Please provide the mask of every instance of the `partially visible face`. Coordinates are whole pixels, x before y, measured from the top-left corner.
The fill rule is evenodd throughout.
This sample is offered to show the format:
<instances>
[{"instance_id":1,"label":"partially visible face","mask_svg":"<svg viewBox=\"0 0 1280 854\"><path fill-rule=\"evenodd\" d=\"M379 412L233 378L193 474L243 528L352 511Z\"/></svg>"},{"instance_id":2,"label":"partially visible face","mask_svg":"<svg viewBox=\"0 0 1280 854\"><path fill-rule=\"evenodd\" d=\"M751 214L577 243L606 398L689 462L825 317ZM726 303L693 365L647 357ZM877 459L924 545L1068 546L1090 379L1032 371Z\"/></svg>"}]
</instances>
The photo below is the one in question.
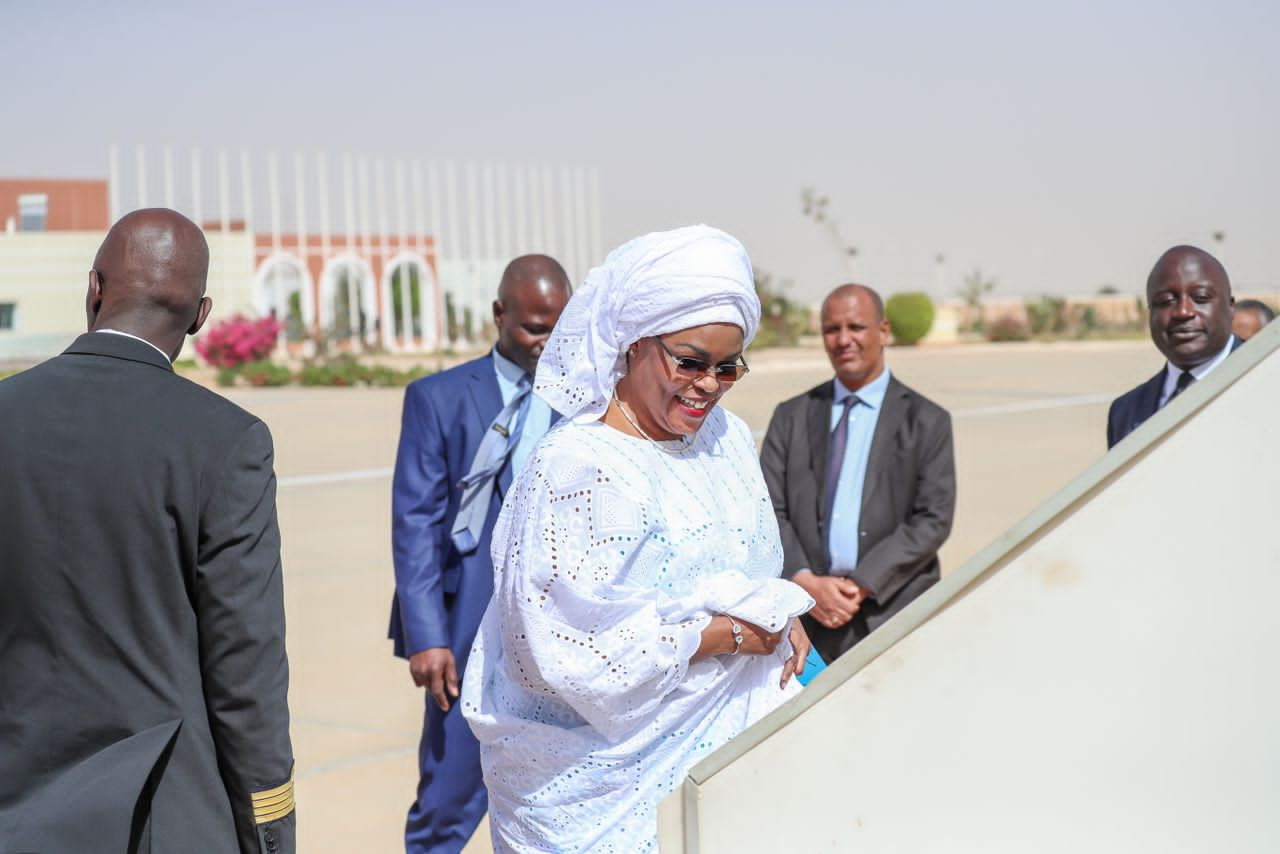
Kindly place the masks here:
<instances>
[{"instance_id":1,"label":"partially visible face","mask_svg":"<svg viewBox=\"0 0 1280 854\"><path fill-rule=\"evenodd\" d=\"M1213 358L1226 346L1231 334L1233 311L1229 284L1218 268L1196 252L1184 251L1167 255L1154 271L1148 284L1149 322L1152 339L1159 351L1176 367L1182 370L1189 370Z\"/></svg>"},{"instance_id":2,"label":"partially visible face","mask_svg":"<svg viewBox=\"0 0 1280 854\"><path fill-rule=\"evenodd\" d=\"M707 416L733 384L716 379L714 373L692 378L682 374L660 344L659 339L675 356L701 360L711 366L737 362L742 354L744 339L743 330L734 324L712 323L636 342L626 376L619 382L619 390L646 432L655 439L672 439L693 434L701 427Z\"/></svg>"},{"instance_id":3,"label":"partially visible face","mask_svg":"<svg viewBox=\"0 0 1280 854\"><path fill-rule=\"evenodd\" d=\"M1235 311L1233 316L1232 329L1235 336L1246 342L1264 327L1265 322L1259 312L1249 309Z\"/></svg>"},{"instance_id":4,"label":"partially visible face","mask_svg":"<svg viewBox=\"0 0 1280 854\"><path fill-rule=\"evenodd\" d=\"M824 346L831 363L840 382L851 391L855 391L879 377L884 368L884 349L888 342L890 333L887 320L878 318L874 301L863 291L852 291L831 296L824 302L820 320Z\"/></svg>"},{"instance_id":5,"label":"partially visible face","mask_svg":"<svg viewBox=\"0 0 1280 854\"><path fill-rule=\"evenodd\" d=\"M494 318L498 333L498 347L501 353L530 375L534 375L539 357L570 295L568 289L546 280L540 279L511 289L508 299L494 302Z\"/></svg>"}]
</instances>

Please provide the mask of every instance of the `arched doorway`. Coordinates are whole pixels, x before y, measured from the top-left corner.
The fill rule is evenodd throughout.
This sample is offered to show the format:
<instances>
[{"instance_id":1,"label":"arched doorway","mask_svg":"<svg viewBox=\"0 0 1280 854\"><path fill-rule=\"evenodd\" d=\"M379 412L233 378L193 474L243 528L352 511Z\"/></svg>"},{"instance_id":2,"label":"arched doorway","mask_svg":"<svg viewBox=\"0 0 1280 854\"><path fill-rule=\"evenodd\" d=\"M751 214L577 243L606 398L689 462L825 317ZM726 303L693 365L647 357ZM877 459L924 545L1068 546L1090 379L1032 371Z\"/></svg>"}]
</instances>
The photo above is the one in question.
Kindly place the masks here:
<instances>
[{"instance_id":1,"label":"arched doorway","mask_svg":"<svg viewBox=\"0 0 1280 854\"><path fill-rule=\"evenodd\" d=\"M421 256L410 253L401 253L391 260L385 268L384 283L389 295L391 332L401 348L434 349L438 346L438 309L434 276L430 267Z\"/></svg>"},{"instance_id":2,"label":"arched doorway","mask_svg":"<svg viewBox=\"0 0 1280 854\"><path fill-rule=\"evenodd\" d=\"M373 284L374 278L371 269L365 261L353 255L347 254L330 260L322 272L320 290L320 324L323 332L331 337L337 344L359 348L363 344L376 345L378 315Z\"/></svg>"},{"instance_id":3,"label":"arched doorway","mask_svg":"<svg viewBox=\"0 0 1280 854\"><path fill-rule=\"evenodd\" d=\"M290 253L276 252L264 259L256 272L253 293L254 308L260 316L272 316L284 324L283 335L286 343L305 339L314 322L313 283L310 273L297 257Z\"/></svg>"}]
</instances>

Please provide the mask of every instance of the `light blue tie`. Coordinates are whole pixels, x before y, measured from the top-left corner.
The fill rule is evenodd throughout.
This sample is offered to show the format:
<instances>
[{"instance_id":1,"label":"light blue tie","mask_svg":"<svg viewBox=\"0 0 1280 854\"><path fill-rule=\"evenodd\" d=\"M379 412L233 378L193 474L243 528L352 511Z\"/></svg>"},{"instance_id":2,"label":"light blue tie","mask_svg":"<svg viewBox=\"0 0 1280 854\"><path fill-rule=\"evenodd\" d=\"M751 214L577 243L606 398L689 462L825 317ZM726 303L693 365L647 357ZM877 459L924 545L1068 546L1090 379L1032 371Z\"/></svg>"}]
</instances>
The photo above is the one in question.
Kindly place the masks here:
<instances>
[{"instance_id":1,"label":"light blue tie","mask_svg":"<svg viewBox=\"0 0 1280 854\"><path fill-rule=\"evenodd\" d=\"M524 419L519 416L529 399L531 384L527 375L521 377L513 397L493 421L481 441L469 472L461 481L462 496L451 534L454 545L463 554L469 554L477 548L490 503L496 478L518 440Z\"/></svg>"}]
</instances>

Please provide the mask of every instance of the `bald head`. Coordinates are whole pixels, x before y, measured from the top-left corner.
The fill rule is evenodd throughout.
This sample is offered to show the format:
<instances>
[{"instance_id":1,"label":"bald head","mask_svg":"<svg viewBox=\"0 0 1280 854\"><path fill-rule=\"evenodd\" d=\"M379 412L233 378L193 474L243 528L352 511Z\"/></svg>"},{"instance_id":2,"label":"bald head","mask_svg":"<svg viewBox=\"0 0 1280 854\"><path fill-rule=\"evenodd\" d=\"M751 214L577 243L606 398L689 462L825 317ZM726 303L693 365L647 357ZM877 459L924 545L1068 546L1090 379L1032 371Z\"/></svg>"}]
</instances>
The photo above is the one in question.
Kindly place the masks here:
<instances>
[{"instance_id":1,"label":"bald head","mask_svg":"<svg viewBox=\"0 0 1280 854\"><path fill-rule=\"evenodd\" d=\"M524 255L513 260L505 270L493 305L494 319L498 332L497 346L500 353L532 376L545 343L572 293L568 277L560 263L545 255Z\"/></svg>"},{"instance_id":2,"label":"bald head","mask_svg":"<svg viewBox=\"0 0 1280 854\"><path fill-rule=\"evenodd\" d=\"M134 211L124 216L110 229L95 258L86 301L88 329L110 328L140 336L176 358L186 334L194 334L204 322L212 302L204 296L210 255L203 233L194 223L172 210L157 208Z\"/></svg>"},{"instance_id":3,"label":"bald head","mask_svg":"<svg viewBox=\"0 0 1280 854\"><path fill-rule=\"evenodd\" d=\"M567 274L559 262L549 256L538 254L519 256L509 263L505 269L499 286L497 298L501 302L513 298L517 290L530 289L545 293L557 288L567 294L571 292L571 285Z\"/></svg>"},{"instance_id":4,"label":"bald head","mask_svg":"<svg viewBox=\"0 0 1280 854\"><path fill-rule=\"evenodd\" d=\"M820 321L824 347L841 384L850 391L856 391L878 378L884 371L884 349L889 339L889 326L885 319L882 300L874 290L863 285L846 284L838 287L828 294L821 307Z\"/></svg>"},{"instance_id":5,"label":"bald head","mask_svg":"<svg viewBox=\"0 0 1280 854\"><path fill-rule=\"evenodd\" d=\"M1217 356L1230 343L1233 300L1228 276L1222 264L1210 254L1194 246L1180 245L1165 251L1156 262L1147 280L1150 330L1153 342L1170 363L1182 370L1189 370Z\"/></svg>"},{"instance_id":6,"label":"bald head","mask_svg":"<svg viewBox=\"0 0 1280 854\"><path fill-rule=\"evenodd\" d=\"M823 302L820 314L825 314L828 304L834 300L841 301L851 298L864 298L870 301L870 305L874 312L874 322L878 324L884 320L884 311L883 302L879 294L872 288L858 284L850 283L841 285L829 293Z\"/></svg>"},{"instance_id":7,"label":"bald head","mask_svg":"<svg viewBox=\"0 0 1280 854\"><path fill-rule=\"evenodd\" d=\"M1229 278L1225 268L1218 259L1203 249L1189 245L1178 245L1167 250L1158 258L1149 275L1147 286L1149 297L1153 287L1172 276L1176 275L1178 269L1192 264L1203 271L1204 275L1211 277L1230 294Z\"/></svg>"}]
</instances>

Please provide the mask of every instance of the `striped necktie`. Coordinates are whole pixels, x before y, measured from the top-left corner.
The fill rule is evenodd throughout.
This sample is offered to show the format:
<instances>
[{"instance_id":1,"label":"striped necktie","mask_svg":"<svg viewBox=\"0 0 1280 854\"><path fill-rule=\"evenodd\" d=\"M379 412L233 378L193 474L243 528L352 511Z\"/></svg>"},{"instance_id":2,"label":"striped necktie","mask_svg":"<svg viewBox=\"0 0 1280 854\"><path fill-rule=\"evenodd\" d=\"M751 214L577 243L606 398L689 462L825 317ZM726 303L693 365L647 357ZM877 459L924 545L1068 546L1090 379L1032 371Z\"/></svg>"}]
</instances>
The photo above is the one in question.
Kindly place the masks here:
<instances>
[{"instance_id":1,"label":"striped necktie","mask_svg":"<svg viewBox=\"0 0 1280 854\"><path fill-rule=\"evenodd\" d=\"M518 441L524 418L519 417L529 399L531 384L527 375L522 377L512 398L490 425L478 448L470 470L459 484L462 491L459 507L451 532L453 543L462 554L469 554L477 548L490 504L497 476Z\"/></svg>"}]
</instances>

